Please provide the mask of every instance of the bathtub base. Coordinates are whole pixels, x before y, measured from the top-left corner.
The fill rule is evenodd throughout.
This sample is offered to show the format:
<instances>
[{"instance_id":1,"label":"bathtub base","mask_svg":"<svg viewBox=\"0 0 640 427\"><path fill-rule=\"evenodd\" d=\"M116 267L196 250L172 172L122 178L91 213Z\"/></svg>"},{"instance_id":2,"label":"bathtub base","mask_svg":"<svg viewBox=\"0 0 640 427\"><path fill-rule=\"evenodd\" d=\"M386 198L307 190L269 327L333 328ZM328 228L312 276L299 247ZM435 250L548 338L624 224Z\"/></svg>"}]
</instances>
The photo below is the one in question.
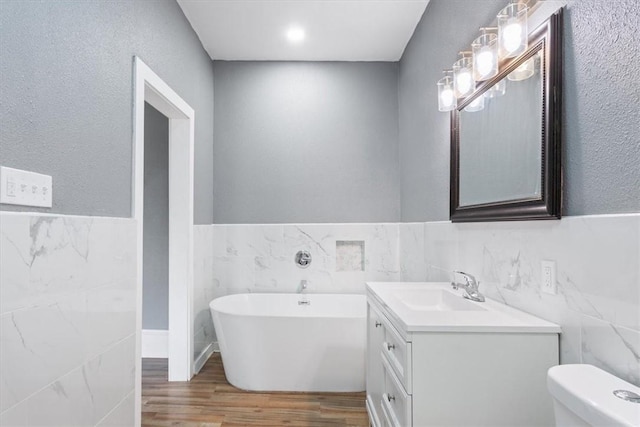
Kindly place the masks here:
<instances>
[{"instance_id":1,"label":"bathtub base","mask_svg":"<svg viewBox=\"0 0 640 427\"><path fill-rule=\"evenodd\" d=\"M357 392L365 390L366 326L366 297L362 296L365 312L365 317L350 317L282 316L246 316L220 312L212 309L214 324L219 341L225 373L228 381L234 386L243 390L260 391L339 392ZM298 296L294 296L293 303L297 305Z\"/></svg>"}]
</instances>

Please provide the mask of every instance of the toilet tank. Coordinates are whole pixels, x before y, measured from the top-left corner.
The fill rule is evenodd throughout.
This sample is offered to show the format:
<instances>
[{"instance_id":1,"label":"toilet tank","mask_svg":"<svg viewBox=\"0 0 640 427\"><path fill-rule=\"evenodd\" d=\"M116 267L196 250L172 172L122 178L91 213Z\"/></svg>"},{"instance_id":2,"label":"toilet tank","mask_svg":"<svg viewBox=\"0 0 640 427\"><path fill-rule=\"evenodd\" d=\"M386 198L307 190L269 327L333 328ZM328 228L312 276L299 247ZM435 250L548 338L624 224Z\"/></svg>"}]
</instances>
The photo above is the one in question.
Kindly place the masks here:
<instances>
[{"instance_id":1,"label":"toilet tank","mask_svg":"<svg viewBox=\"0 0 640 427\"><path fill-rule=\"evenodd\" d=\"M557 427L581 427L585 426L596 427L640 427L640 404L620 399L612 393L616 390L627 390L640 395L640 388L610 374L592 365L581 364L558 365L549 369L547 380L548 389L554 400L554 408Z\"/></svg>"}]
</instances>

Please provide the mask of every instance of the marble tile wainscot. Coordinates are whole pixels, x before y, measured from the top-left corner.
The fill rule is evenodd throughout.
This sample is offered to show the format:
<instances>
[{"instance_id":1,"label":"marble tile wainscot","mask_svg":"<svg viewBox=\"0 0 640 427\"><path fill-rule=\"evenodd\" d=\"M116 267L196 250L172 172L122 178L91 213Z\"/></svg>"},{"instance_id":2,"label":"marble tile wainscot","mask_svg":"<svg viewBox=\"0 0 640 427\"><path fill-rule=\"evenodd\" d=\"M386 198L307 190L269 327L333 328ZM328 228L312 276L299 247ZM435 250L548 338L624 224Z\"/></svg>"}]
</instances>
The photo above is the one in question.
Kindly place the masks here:
<instances>
[{"instance_id":1,"label":"marble tile wainscot","mask_svg":"<svg viewBox=\"0 0 640 427\"><path fill-rule=\"evenodd\" d=\"M0 220L0 425L94 425L105 424L134 425L135 319L136 302L135 279L135 222L130 219L89 217L1 212Z\"/></svg>"},{"instance_id":2,"label":"marble tile wainscot","mask_svg":"<svg viewBox=\"0 0 640 427\"><path fill-rule=\"evenodd\" d=\"M398 262L398 224L386 223L369 224L296 224L254 225L213 225L213 268L214 296L250 292L296 292L301 280L308 280L308 293L365 293L365 281L397 280L401 277ZM337 271L336 241L364 241L364 271ZM311 265L305 269L298 268L294 263L294 256L298 250L308 250L312 256Z\"/></svg>"},{"instance_id":3,"label":"marble tile wainscot","mask_svg":"<svg viewBox=\"0 0 640 427\"><path fill-rule=\"evenodd\" d=\"M402 267L403 280L450 281L450 270L458 269L476 274L481 282L481 291L489 297L561 325L561 363L587 363L595 365L636 385L640 385L640 214L582 216L566 217L559 221L504 222L455 224L450 222L433 222L399 225L400 247L399 255ZM557 267L558 294L554 295L541 293L541 260L555 260Z\"/></svg>"}]
</instances>

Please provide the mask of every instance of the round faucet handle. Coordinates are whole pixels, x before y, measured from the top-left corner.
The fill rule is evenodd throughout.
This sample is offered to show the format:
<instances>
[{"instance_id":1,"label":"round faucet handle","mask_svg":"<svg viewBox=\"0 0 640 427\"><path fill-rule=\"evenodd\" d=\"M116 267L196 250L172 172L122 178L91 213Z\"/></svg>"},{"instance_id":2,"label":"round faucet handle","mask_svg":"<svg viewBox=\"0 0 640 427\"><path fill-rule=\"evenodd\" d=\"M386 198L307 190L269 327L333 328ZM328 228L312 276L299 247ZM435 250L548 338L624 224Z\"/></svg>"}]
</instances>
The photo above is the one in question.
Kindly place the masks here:
<instances>
[{"instance_id":1,"label":"round faucet handle","mask_svg":"<svg viewBox=\"0 0 640 427\"><path fill-rule=\"evenodd\" d=\"M312 258L310 252L305 250L301 250L296 253L294 260L296 265L300 268L307 268L310 264L312 260Z\"/></svg>"}]
</instances>

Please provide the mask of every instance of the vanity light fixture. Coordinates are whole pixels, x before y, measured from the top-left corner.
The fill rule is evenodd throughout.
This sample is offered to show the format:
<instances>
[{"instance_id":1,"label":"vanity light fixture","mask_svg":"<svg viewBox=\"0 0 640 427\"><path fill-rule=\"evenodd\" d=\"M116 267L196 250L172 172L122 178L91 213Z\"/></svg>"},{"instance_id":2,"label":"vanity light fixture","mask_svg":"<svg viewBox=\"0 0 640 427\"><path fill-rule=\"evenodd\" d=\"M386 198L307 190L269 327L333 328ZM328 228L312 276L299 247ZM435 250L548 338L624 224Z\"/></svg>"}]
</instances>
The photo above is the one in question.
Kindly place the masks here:
<instances>
[{"instance_id":1,"label":"vanity light fixture","mask_svg":"<svg viewBox=\"0 0 640 427\"><path fill-rule=\"evenodd\" d=\"M533 76L535 73L536 56L529 59L523 63L519 66L507 76L508 80L513 81L520 81L525 80Z\"/></svg>"},{"instance_id":2,"label":"vanity light fixture","mask_svg":"<svg viewBox=\"0 0 640 427\"><path fill-rule=\"evenodd\" d=\"M453 78L450 74L454 72L451 70L444 70L445 76L437 82L438 94L438 107L439 111L444 112L451 111L456 108L457 104L457 100L454 93L454 87Z\"/></svg>"},{"instance_id":3,"label":"vanity light fixture","mask_svg":"<svg viewBox=\"0 0 640 427\"><path fill-rule=\"evenodd\" d=\"M485 96L481 95L482 96L479 96L470 103L464 109L465 111L470 112L475 112L483 110L485 106Z\"/></svg>"},{"instance_id":4,"label":"vanity light fixture","mask_svg":"<svg viewBox=\"0 0 640 427\"><path fill-rule=\"evenodd\" d=\"M499 57L502 59L516 57L528 49L528 26L527 22L528 12L528 6L524 1L520 0L511 3L499 12L497 16L498 30Z\"/></svg>"},{"instance_id":5,"label":"vanity light fixture","mask_svg":"<svg viewBox=\"0 0 640 427\"><path fill-rule=\"evenodd\" d=\"M503 79L494 85L484 93L484 96L489 99L499 97L505 95L506 91L507 82L506 79Z\"/></svg>"},{"instance_id":6,"label":"vanity light fixture","mask_svg":"<svg viewBox=\"0 0 640 427\"><path fill-rule=\"evenodd\" d=\"M448 89L451 83L447 75L438 81L438 101L439 111L446 112L457 108L457 101L470 95L475 91L476 84L491 79L499 73L500 63L510 58L515 58L528 50L528 16L530 9L529 5L535 5L539 0L510 0L509 4L501 10L496 17L497 27L489 27L479 28L482 34L474 40L471 46L472 50L459 52L460 57L453 65L453 93L455 100L450 102ZM521 65L500 82L496 83L481 96L465 107L465 111L478 111L484 108L484 98L488 99L501 96L506 93L506 80L516 81L527 79L535 73L536 59L533 58Z\"/></svg>"},{"instance_id":7,"label":"vanity light fixture","mask_svg":"<svg viewBox=\"0 0 640 427\"><path fill-rule=\"evenodd\" d=\"M286 36L289 41L290 42L294 44L298 44L305 40L305 33L304 29L299 26L292 26L286 31Z\"/></svg>"},{"instance_id":8,"label":"vanity light fixture","mask_svg":"<svg viewBox=\"0 0 640 427\"><path fill-rule=\"evenodd\" d=\"M498 28L485 27L480 29L482 34L474 40L472 44L473 66L473 76L475 81L483 81L493 77L498 74L498 47L497 42L498 36L494 33L488 31L494 31Z\"/></svg>"},{"instance_id":9,"label":"vanity light fixture","mask_svg":"<svg viewBox=\"0 0 640 427\"><path fill-rule=\"evenodd\" d=\"M475 87L473 76L473 58L470 56L471 52L466 51L464 52L459 52L461 58L454 63L453 66L454 93L457 99L463 98L469 95L474 91Z\"/></svg>"}]
</instances>

